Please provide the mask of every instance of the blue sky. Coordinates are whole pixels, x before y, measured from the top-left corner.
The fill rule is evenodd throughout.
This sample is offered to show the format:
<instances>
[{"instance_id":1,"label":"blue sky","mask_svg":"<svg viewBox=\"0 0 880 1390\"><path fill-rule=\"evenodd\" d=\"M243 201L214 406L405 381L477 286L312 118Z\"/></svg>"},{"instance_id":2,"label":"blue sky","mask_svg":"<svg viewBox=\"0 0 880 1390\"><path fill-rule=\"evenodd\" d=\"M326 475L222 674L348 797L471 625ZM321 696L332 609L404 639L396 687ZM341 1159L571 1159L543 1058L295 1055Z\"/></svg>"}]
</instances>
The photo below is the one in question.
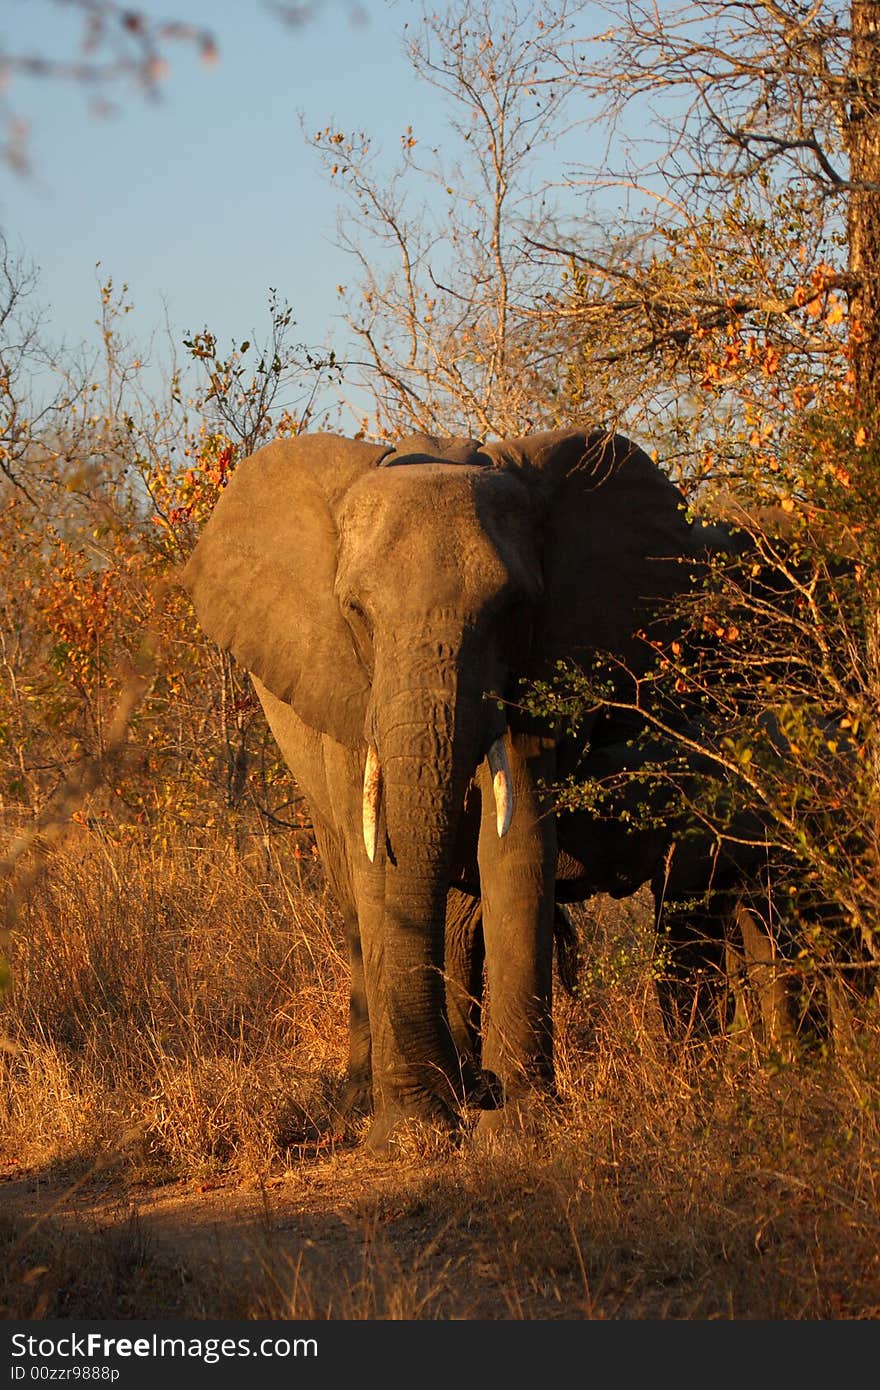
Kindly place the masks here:
<instances>
[{"instance_id":1,"label":"blue sky","mask_svg":"<svg viewBox=\"0 0 880 1390\"><path fill-rule=\"evenodd\" d=\"M110 93L119 113L99 119L89 112L90 93L70 82L17 79L8 95L12 108L29 121L30 176L23 178L0 165L0 222L14 250L25 252L40 268L40 293L55 337L74 342L90 332L98 310L98 278L128 283L136 310L129 321L135 337L146 337L168 317L175 338L208 324L223 337L264 331L268 286L292 303L301 338L314 343L341 332L336 285L352 274L351 261L334 246L337 197L300 132L300 112L312 132L333 122L343 129L366 128L393 153L406 126L417 119L422 129L440 120L439 98L418 91L401 48L402 26L422 9L410 0L371 0L367 23L353 24L346 0L324 0L315 17L301 27L286 26L257 0L139 0L141 10L158 17L173 17L212 28L219 43L219 63L208 67L183 43L166 49L172 65L159 102L147 101L136 88L114 87ZM72 51L79 27L47 0L3 0L0 34L9 48L27 52Z\"/></svg>"}]
</instances>

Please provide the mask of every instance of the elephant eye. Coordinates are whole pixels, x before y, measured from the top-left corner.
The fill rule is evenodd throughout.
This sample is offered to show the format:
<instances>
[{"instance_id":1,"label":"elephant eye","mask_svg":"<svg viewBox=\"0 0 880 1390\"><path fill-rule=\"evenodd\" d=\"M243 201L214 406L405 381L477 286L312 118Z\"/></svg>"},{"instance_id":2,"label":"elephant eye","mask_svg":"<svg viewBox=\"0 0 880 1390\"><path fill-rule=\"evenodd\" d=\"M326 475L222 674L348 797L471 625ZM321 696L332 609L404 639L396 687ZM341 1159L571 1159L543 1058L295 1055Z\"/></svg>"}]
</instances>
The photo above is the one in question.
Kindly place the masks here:
<instances>
[{"instance_id":1,"label":"elephant eye","mask_svg":"<svg viewBox=\"0 0 880 1390\"><path fill-rule=\"evenodd\" d=\"M364 626L369 630L370 624L366 614L358 601L352 598L344 600L344 606L347 616L354 619L354 621Z\"/></svg>"},{"instance_id":2,"label":"elephant eye","mask_svg":"<svg viewBox=\"0 0 880 1390\"><path fill-rule=\"evenodd\" d=\"M357 654L366 671L372 676L373 668L373 655L372 626L364 610L355 599L346 599L343 605L345 616L353 637Z\"/></svg>"}]
</instances>

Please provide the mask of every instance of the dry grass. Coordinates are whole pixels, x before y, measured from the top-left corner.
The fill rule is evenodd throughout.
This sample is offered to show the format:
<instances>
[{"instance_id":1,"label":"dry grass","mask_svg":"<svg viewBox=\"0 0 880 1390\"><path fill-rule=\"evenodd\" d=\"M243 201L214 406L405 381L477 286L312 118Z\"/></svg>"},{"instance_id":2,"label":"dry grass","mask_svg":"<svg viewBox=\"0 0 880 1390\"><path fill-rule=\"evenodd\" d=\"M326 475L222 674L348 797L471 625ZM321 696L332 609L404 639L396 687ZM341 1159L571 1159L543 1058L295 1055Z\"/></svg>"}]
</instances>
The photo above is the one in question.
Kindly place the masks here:
<instances>
[{"instance_id":1,"label":"dry grass","mask_svg":"<svg viewBox=\"0 0 880 1390\"><path fill-rule=\"evenodd\" d=\"M749 1047L669 1050L661 1035L650 975L650 943L643 903L607 904L580 922L590 959L580 998L558 1005L560 1102L537 1134L487 1148L468 1140L456 1154L411 1154L394 1165L381 1164L354 1149L314 1143L332 1131L344 1062L347 978L339 925L319 881L260 853L238 857L223 843L151 851L145 844L112 845L93 836L57 856L29 900L14 937L13 982L0 1017L12 1049L1 1054L0 1160L37 1190L38 1219L10 1216L0 1227L0 1304L7 1316L203 1316L382 1318L823 1318L880 1317L880 1025L869 1017L837 1056L759 1063ZM166 1222L148 1217L144 1196L170 1184ZM199 1231L207 1201L213 1201L211 1241ZM228 1224L228 1250L214 1248Z\"/></svg>"},{"instance_id":2,"label":"dry grass","mask_svg":"<svg viewBox=\"0 0 880 1390\"><path fill-rule=\"evenodd\" d=\"M91 1162L127 1150L126 1163L156 1178L232 1169L242 1176L261 1172L286 1147L312 1139L328 1125L344 1062L347 966L323 890L268 864L260 854L238 859L222 840L207 848L178 846L153 853L147 844L92 841L54 857L51 869L33 890L14 937L13 982L1 1016L14 1051L5 1055L0 1115L0 1150L25 1163Z\"/></svg>"}]
</instances>

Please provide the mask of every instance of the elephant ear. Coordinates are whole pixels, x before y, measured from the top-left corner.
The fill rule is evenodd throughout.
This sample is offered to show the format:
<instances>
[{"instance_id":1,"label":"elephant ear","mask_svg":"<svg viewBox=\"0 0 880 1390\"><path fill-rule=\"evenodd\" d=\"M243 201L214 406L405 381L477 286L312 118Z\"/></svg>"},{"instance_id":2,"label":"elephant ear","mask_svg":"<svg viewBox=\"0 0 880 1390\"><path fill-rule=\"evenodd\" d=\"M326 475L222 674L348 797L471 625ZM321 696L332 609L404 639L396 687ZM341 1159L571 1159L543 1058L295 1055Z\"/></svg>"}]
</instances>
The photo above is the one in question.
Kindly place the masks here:
<instances>
[{"instance_id":1,"label":"elephant ear","mask_svg":"<svg viewBox=\"0 0 880 1390\"><path fill-rule=\"evenodd\" d=\"M361 740L369 684L334 593L337 547L334 508L349 486L388 453L387 448L326 433L270 442L239 465L218 502L181 576L205 633L260 680L276 697L290 704L305 723L352 747Z\"/></svg>"},{"instance_id":2,"label":"elephant ear","mask_svg":"<svg viewBox=\"0 0 880 1390\"><path fill-rule=\"evenodd\" d=\"M646 636L661 636L661 622L656 615L666 601L689 586L690 527L682 494L647 454L621 435L564 431L532 435L485 446L497 466L513 468L536 495L544 527L544 606L536 624L531 676L547 676L563 658L588 667L596 652L609 652L635 675L645 670L653 657Z\"/></svg>"}]
</instances>

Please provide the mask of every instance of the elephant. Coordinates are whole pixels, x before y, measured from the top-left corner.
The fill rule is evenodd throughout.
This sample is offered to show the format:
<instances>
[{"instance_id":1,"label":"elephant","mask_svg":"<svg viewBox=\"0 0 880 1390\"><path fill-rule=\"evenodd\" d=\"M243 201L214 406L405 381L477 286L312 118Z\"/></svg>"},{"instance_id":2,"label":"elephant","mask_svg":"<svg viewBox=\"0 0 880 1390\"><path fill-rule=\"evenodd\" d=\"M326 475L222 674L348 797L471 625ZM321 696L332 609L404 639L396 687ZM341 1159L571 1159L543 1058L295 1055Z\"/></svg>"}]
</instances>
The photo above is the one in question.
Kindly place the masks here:
<instances>
[{"instance_id":1,"label":"elephant","mask_svg":"<svg viewBox=\"0 0 880 1390\"><path fill-rule=\"evenodd\" d=\"M533 1101L553 1094L552 967L556 910L557 818L546 790L588 737L592 715L574 732L529 714L519 695L527 683L550 677L564 660L587 666L611 652L608 680L628 697L653 658L652 636L666 630L665 607L688 586L695 540L682 495L658 464L625 436L600 430L566 429L489 442L416 435L385 444L320 432L269 442L236 467L181 574L202 629L249 671L273 734L310 807L318 850L345 921L352 977L347 1107L374 1111L367 1145L384 1152L411 1124L460 1137L468 1104L483 1110L477 1129L533 1111ZM473 935L479 922L489 1002L479 1063L473 1059Z\"/></svg>"},{"instance_id":2,"label":"elephant","mask_svg":"<svg viewBox=\"0 0 880 1390\"><path fill-rule=\"evenodd\" d=\"M659 961L656 985L664 1027L669 1039L716 1033L724 1026L725 992L729 968L741 969L743 953L765 967L776 953L772 935L760 928L748 906L770 896L772 879L761 818L748 808L729 803L721 812L717 829L686 808L700 797L700 789L718 777L710 756L692 751L711 742L712 731L696 721L680 725L681 744L673 735L639 737L631 724L621 729L614 717L602 720L577 769L576 780L601 795L599 801L558 817L559 852L557 897L562 902L581 901L602 893L619 900L650 884ZM779 973L766 969L761 1001L766 1031L777 1039L790 1034L791 1026ZM740 948L740 962L734 962L734 941Z\"/></svg>"},{"instance_id":3,"label":"elephant","mask_svg":"<svg viewBox=\"0 0 880 1390\"><path fill-rule=\"evenodd\" d=\"M710 782L718 785L718 771L712 755L724 732L704 719L687 721L663 736L645 734L644 727L611 713L601 716L576 771L576 781L604 793L598 804L558 815L557 899L563 902L582 901L601 892L619 899L650 883L654 904L654 924L661 957L657 988L664 1026L669 1037L706 1036L749 1022L765 1046L790 1054L802 1024L822 1034L841 991L832 980L828 1008L797 996L802 973L793 965L791 901L780 889L780 879L803 879L803 866L790 854L771 849L772 827L765 815L728 785L721 804L701 817L692 810ZM855 971L854 994L871 992L875 975L870 957L831 905L802 891L798 907L814 928L825 928ZM760 722L777 757L784 762L791 749L776 721L766 714ZM848 735L832 719L821 724L824 739L843 749Z\"/></svg>"}]
</instances>

